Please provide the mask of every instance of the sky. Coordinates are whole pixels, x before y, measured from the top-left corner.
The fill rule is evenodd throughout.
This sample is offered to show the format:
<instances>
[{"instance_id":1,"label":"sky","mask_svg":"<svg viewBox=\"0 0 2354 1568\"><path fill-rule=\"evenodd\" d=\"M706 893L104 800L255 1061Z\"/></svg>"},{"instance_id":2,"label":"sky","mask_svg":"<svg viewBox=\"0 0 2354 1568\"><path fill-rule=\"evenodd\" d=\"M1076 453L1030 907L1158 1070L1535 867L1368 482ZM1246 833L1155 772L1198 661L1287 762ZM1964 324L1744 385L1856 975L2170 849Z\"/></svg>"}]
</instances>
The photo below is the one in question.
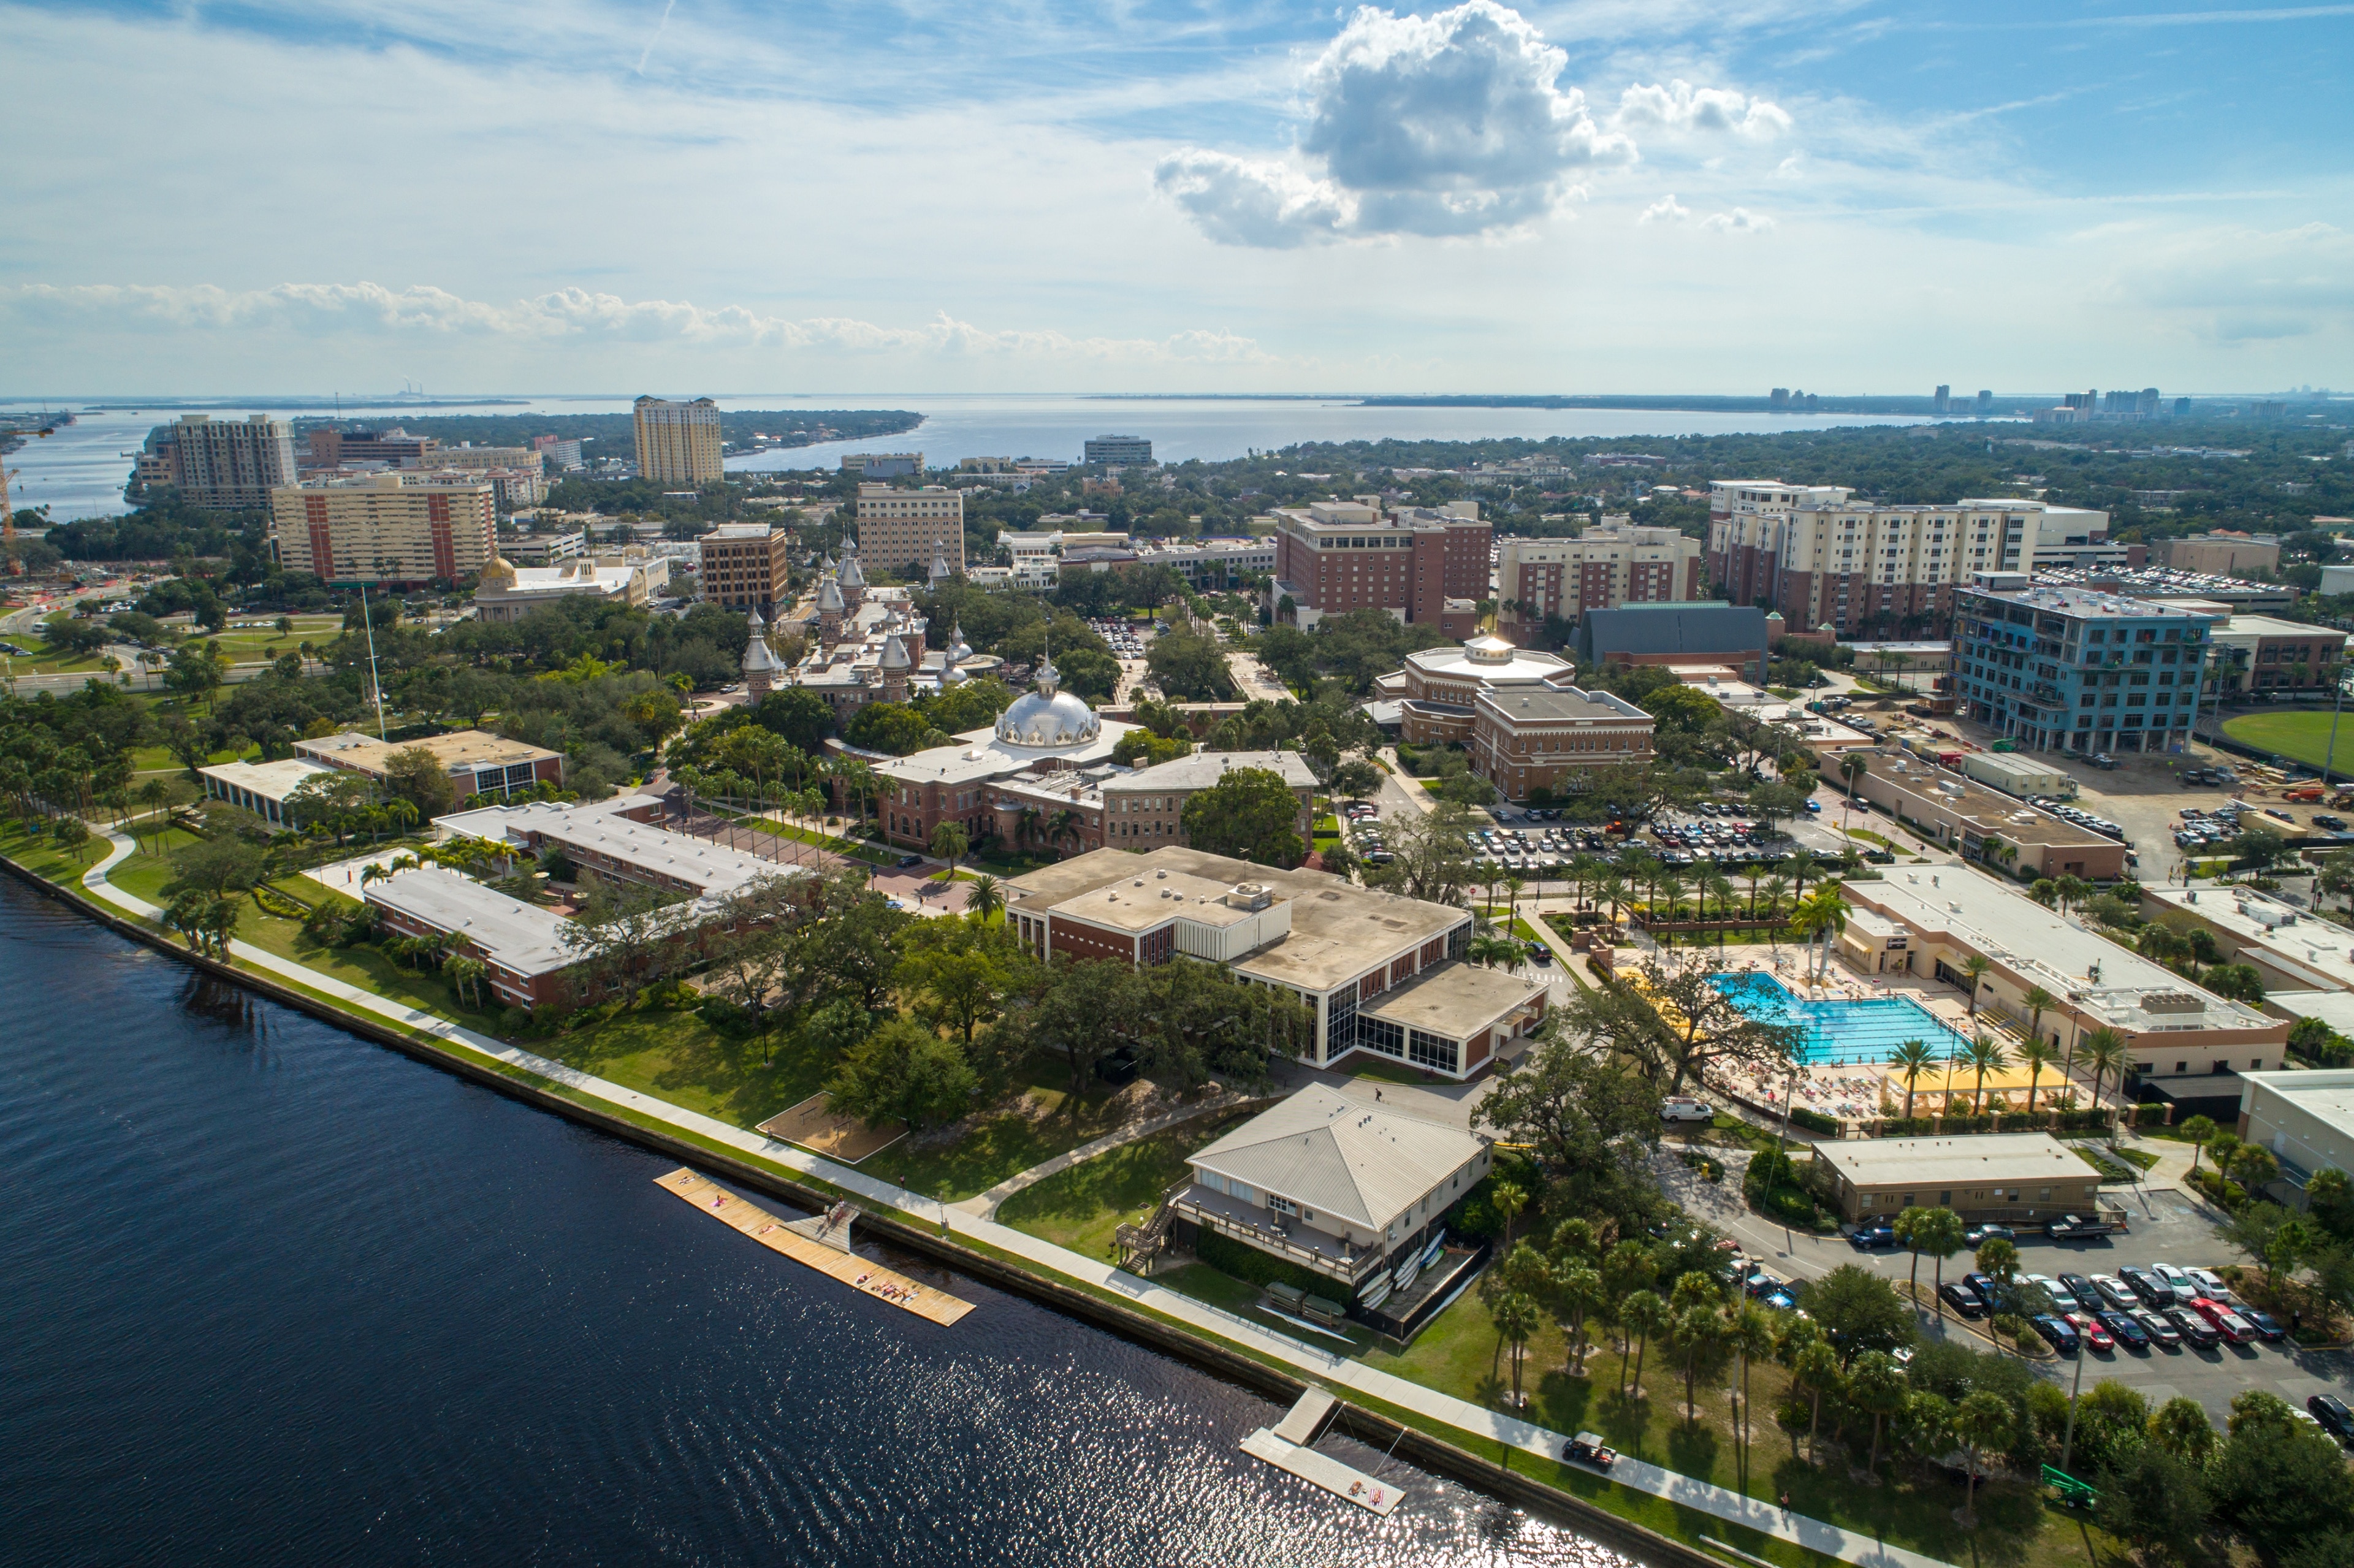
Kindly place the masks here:
<instances>
[{"instance_id":1,"label":"sky","mask_svg":"<svg viewBox=\"0 0 2354 1568\"><path fill-rule=\"evenodd\" d=\"M2140 0L1606 0L1315 8L1251 0L175 0L0 5L10 64L0 180L0 395L375 392L803 392L1487 393L2032 390L2158 384L2169 394L2354 384L2354 102L2345 91L2354 4L2206 5Z\"/></svg>"}]
</instances>

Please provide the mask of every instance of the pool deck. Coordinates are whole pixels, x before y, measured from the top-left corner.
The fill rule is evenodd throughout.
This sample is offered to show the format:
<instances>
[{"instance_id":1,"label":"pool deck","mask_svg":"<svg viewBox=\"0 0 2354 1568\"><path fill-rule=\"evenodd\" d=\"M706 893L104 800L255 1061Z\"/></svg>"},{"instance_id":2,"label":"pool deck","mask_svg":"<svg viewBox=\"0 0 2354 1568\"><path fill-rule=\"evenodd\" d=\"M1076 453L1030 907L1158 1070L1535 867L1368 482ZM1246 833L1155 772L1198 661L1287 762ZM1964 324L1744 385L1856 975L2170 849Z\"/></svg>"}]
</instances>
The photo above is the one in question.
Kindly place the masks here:
<instances>
[{"instance_id":1,"label":"pool deck","mask_svg":"<svg viewBox=\"0 0 2354 1568\"><path fill-rule=\"evenodd\" d=\"M1967 1041L1976 1033L1990 1033L2012 1052L2020 1043L2016 1031L1986 1013L1973 1019L1967 1001L1956 988L1912 975L1858 976L1835 961L1822 983L1809 984L1804 978L1805 954L1786 947L1776 963L1770 948L1756 948L1722 971L1727 974L1755 972L1770 975L1801 1001L1864 1001L1900 999L1912 1001ZM1847 1061L1833 1048L1829 1061L1810 1061L1798 1075L1798 1106L1850 1123L1878 1119L1887 1105L1902 1115L1906 1086L1869 1053L1858 1053ZM1765 1081L1735 1069L1719 1067L1712 1075L1711 1084L1768 1117L1780 1118L1783 1110L1781 1080ZM1914 1116L1944 1112L1949 1084L1946 1070L1923 1074L1912 1097ZM2021 1097L2031 1088L2029 1074L2015 1065L1986 1076L1984 1094ZM1954 1112L1967 1110L1979 1091L1974 1071L1957 1069L1949 1075ZM2055 1067L2041 1074L2037 1099L2039 1109L2062 1088L2075 1086L2081 1100L2088 1086L2072 1085Z\"/></svg>"}]
</instances>

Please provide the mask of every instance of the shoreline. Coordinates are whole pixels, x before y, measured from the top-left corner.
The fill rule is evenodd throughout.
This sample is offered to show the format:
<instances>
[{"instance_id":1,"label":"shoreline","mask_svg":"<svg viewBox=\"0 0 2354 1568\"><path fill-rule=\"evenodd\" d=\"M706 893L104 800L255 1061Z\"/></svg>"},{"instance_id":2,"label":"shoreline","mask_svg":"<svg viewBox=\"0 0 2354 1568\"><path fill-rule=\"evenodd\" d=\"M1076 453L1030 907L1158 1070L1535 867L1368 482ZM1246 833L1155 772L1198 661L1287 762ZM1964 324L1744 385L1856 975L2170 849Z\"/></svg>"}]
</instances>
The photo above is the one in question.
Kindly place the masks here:
<instances>
[{"instance_id":1,"label":"shoreline","mask_svg":"<svg viewBox=\"0 0 2354 1568\"><path fill-rule=\"evenodd\" d=\"M841 1198L862 1201L862 1195L702 1139L673 1127L650 1125L620 1107L588 1103L539 1075L436 1038L368 1017L295 984L189 949L165 933L105 906L80 889L56 882L4 854L0 868L111 930L216 980L225 980L411 1059L814 1213ZM865 1200L861 1224L874 1238L1111 1332L1285 1404L1312 1385L1295 1370L1009 1255L975 1239L954 1239ZM1710 1552L1512 1467L1513 1446L1404 1411L1344 1386L1332 1388L1354 1434L1385 1446L1414 1466L1564 1525L1630 1558L1679 1568L1723 1568ZM1747 1548L1800 1552L1808 1562L1840 1561L1805 1544L1763 1534L1669 1499L1670 1506L1691 1515L1695 1535L1739 1531L1755 1536ZM1498 1457L1491 1462L1466 1445L1492 1443ZM1596 1475L1599 1489L1616 1484Z\"/></svg>"}]
</instances>

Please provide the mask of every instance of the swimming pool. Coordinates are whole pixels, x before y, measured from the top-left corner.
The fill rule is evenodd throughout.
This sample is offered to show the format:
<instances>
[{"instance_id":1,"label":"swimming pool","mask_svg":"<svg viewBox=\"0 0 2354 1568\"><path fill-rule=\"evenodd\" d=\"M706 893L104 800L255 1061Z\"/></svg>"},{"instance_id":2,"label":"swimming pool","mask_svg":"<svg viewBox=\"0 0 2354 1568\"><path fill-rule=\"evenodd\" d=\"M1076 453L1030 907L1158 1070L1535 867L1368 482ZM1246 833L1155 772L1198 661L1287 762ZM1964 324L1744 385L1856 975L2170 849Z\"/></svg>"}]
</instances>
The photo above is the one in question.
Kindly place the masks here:
<instances>
[{"instance_id":1,"label":"swimming pool","mask_svg":"<svg viewBox=\"0 0 2354 1568\"><path fill-rule=\"evenodd\" d=\"M1811 1001L1798 998L1772 975L1759 970L1718 975L1710 981L1746 1016L1769 1022L1797 1024L1806 1032L1797 1057L1802 1062L1886 1060L1896 1046L1914 1038L1927 1043L1943 1059L1967 1048L1967 1039L1908 997Z\"/></svg>"}]
</instances>

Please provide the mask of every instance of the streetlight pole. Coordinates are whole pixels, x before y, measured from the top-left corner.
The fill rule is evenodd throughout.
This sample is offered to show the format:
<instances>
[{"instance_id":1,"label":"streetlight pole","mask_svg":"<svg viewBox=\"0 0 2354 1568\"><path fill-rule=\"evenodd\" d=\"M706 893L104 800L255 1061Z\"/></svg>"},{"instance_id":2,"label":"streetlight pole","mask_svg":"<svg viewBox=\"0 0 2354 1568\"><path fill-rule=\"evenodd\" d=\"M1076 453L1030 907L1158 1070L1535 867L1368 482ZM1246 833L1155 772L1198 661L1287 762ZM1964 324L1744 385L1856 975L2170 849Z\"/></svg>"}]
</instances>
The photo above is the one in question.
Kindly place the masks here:
<instances>
[{"instance_id":1,"label":"streetlight pole","mask_svg":"<svg viewBox=\"0 0 2354 1568\"><path fill-rule=\"evenodd\" d=\"M2331 764L2334 759L2335 743L2344 695L2343 667L2332 667L2333 702L2333 715L2328 742L2322 768L2322 784L2326 791L2330 784Z\"/></svg>"},{"instance_id":2,"label":"streetlight pole","mask_svg":"<svg viewBox=\"0 0 2354 1568\"><path fill-rule=\"evenodd\" d=\"M2068 1420L2063 1439L2063 1447L2060 1470L2067 1474L2072 1455L2073 1428L2076 1421L2078 1396L2084 1360L2089 1353L2089 1347L2080 1333L2076 1367L2070 1397Z\"/></svg>"}]
</instances>

